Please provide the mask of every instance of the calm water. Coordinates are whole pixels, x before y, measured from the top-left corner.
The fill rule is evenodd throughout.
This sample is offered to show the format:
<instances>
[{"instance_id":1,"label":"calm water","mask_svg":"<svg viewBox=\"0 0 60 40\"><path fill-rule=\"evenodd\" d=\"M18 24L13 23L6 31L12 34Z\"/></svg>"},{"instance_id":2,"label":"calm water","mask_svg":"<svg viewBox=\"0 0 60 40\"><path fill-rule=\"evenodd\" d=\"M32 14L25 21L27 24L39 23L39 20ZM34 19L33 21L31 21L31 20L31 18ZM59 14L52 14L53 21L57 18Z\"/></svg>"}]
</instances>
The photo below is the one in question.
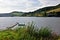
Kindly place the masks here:
<instances>
[{"instance_id":1,"label":"calm water","mask_svg":"<svg viewBox=\"0 0 60 40\"><path fill-rule=\"evenodd\" d=\"M27 24L28 22L32 22L33 21L37 27L44 27L48 26L52 29L54 30L52 31L59 32L60 34L60 18L58 17L59 18L53 17L48 18L50 17L0 17L0 29L6 29L4 28L9 27L13 25L17 22L21 23L22 24Z\"/></svg>"}]
</instances>

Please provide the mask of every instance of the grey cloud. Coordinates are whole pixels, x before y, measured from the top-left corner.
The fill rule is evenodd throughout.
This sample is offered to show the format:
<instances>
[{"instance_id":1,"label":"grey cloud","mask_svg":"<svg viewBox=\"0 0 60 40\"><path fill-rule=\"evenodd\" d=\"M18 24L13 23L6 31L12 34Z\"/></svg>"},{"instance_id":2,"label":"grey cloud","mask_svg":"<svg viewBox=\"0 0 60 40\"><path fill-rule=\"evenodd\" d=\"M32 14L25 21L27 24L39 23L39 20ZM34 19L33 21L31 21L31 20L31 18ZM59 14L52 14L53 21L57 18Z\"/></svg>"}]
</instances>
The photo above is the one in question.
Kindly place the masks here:
<instances>
[{"instance_id":1,"label":"grey cloud","mask_svg":"<svg viewBox=\"0 0 60 40\"><path fill-rule=\"evenodd\" d=\"M0 0L0 11L1 13L1 9L3 13L4 11L3 10L6 10L8 12L14 10L26 11L30 11L35 10L42 7L50 5L53 5L60 4L60 0Z\"/></svg>"}]
</instances>

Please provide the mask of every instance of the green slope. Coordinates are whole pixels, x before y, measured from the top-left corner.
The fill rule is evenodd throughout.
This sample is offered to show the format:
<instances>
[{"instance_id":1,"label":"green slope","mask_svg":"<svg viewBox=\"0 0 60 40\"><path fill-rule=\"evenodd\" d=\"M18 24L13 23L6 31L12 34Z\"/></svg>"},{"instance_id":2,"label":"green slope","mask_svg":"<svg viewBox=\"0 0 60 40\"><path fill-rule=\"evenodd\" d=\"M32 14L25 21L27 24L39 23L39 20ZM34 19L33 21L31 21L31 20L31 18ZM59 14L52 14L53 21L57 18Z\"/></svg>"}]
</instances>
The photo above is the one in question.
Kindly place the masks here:
<instances>
[{"instance_id":1,"label":"green slope","mask_svg":"<svg viewBox=\"0 0 60 40\"><path fill-rule=\"evenodd\" d=\"M58 16L60 16L60 15L58 12L60 12L60 3L59 5L46 7L42 8L39 9L32 12L27 12L29 13L23 12L19 12L17 11L11 12L12 16L19 16L32 17L46 17L50 15ZM59 15L58 15L58 14L59 14Z\"/></svg>"},{"instance_id":2,"label":"green slope","mask_svg":"<svg viewBox=\"0 0 60 40\"><path fill-rule=\"evenodd\" d=\"M46 7L36 10L33 12L26 13L22 16L38 16L39 17L48 16L49 13L51 12L53 12L51 13L57 12L55 13L60 12L60 3L59 5ZM52 14L52 15L53 15L54 14ZM47 14L47 13L48 13L48 14Z\"/></svg>"}]
</instances>

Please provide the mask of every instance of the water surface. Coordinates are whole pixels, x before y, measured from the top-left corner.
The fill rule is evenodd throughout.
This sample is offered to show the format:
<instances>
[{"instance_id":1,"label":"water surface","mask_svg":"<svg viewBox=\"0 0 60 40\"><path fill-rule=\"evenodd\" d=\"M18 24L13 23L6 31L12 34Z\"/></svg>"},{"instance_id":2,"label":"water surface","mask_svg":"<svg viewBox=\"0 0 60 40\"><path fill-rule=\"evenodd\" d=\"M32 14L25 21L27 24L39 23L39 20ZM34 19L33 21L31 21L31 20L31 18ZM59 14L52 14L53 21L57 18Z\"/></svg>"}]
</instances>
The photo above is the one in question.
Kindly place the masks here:
<instances>
[{"instance_id":1,"label":"water surface","mask_svg":"<svg viewBox=\"0 0 60 40\"><path fill-rule=\"evenodd\" d=\"M60 33L60 18L58 17L0 17L0 29L5 29L6 27L10 27L16 23L17 22L19 22L21 24L27 24L28 22L32 22L33 21L34 22L36 26L40 28L40 27L44 27L48 26L49 27L53 30Z\"/></svg>"}]
</instances>

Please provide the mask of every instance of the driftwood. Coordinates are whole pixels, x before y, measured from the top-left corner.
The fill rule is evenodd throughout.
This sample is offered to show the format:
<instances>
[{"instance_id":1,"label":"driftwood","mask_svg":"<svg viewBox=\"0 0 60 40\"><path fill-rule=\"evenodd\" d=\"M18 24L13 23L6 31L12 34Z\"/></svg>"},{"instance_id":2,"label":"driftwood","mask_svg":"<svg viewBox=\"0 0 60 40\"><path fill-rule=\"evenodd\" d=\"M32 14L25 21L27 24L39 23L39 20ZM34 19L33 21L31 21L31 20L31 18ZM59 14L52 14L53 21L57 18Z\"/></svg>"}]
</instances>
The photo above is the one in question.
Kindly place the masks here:
<instances>
[{"instance_id":1,"label":"driftwood","mask_svg":"<svg viewBox=\"0 0 60 40\"><path fill-rule=\"evenodd\" d=\"M6 27L9 29L14 28L16 25L21 26L25 26L25 24L20 24L17 22L16 24L11 26L12 27Z\"/></svg>"}]
</instances>

